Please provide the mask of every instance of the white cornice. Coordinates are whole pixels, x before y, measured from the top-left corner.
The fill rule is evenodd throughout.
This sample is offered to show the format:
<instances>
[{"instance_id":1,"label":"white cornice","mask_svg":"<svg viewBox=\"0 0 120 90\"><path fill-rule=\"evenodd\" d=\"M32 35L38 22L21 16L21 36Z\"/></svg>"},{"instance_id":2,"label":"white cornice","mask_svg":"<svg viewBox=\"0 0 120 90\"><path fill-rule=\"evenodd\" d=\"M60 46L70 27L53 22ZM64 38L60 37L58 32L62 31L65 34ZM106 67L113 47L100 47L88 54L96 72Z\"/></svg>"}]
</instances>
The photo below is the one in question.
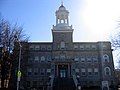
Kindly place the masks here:
<instances>
[{"instance_id":1,"label":"white cornice","mask_svg":"<svg viewBox=\"0 0 120 90\"><path fill-rule=\"evenodd\" d=\"M73 28L72 30L53 30L52 28L52 32L73 32Z\"/></svg>"}]
</instances>

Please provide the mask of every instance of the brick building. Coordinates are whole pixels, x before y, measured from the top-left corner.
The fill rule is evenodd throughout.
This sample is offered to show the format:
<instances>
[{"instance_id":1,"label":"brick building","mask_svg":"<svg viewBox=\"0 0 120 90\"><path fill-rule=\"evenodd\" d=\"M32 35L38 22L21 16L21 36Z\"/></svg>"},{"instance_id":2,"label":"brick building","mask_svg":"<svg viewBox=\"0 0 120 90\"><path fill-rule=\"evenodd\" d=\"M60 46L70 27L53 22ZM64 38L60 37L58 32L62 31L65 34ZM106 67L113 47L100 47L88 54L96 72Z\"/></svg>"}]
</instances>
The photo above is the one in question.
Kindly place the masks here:
<instances>
[{"instance_id":1,"label":"brick building","mask_svg":"<svg viewBox=\"0 0 120 90\"><path fill-rule=\"evenodd\" d=\"M53 41L51 42L27 42L21 43L22 45L22 50L21 69L22 75L20 83L21 88L25 90L73 90L88 87L94 87L100 89L106 90L105 88L109 89L109 87L114 85L115 81L114 80L114 69L112 51L111 47L111 43L107 41L95 42L73 42L73 33L74 29L69 24L69 12L62 4L56 12L56 23L55 27L53 24L52 33ZM19 52L19 48L15 47L15 51Z\"/></svg>"}]
</instances>

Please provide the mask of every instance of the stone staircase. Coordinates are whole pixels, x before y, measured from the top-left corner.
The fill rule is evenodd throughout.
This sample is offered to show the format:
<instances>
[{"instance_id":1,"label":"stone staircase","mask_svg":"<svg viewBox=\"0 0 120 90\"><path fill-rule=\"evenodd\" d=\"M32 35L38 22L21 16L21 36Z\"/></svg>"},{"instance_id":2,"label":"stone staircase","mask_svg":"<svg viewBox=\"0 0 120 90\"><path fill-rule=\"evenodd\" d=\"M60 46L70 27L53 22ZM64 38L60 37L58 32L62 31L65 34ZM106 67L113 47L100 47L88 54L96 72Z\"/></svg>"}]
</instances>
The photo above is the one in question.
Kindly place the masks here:
<instances>
[{"instance_id":1,"label":"stone staircase","mask_svg":"<svg viewBox=\"0 0 120 90\"><path fill-rule=\"evenodd\" d=\"M54 78L53 86L53 90L76 90L75 84L74 83L73 78Z\"/></svg>"}]
</instances>

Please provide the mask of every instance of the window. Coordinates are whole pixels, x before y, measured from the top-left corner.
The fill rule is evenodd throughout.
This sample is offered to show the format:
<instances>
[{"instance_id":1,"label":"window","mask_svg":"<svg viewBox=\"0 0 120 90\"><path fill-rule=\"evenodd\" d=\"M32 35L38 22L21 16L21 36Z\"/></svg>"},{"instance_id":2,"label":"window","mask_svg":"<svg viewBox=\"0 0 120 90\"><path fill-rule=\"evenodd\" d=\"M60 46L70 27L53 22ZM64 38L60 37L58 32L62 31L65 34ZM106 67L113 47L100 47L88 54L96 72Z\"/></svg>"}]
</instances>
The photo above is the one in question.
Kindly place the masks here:
<instances>
[{"instance_id":1,"label":"window","mask_svg":"<svg viewBox=\"0 0 120 90\"><path fill-rule=\"evenodd\" d=\"M96 63L98 62L98 58L97 57L93 57L93 62Z\"/></svg>"},{"instance_id":2,"label":"window","mask_svg":"<svg viewBox=\"0 0 120 90\"><path fill-rule=\"evenodd\" d=\"M88 68L88 75L92 75L92 69L90 68Z\"/></svg>"},{"instance_id":3,"label":"window","mask_svg":"<svg viewBox=\"0 0 120 90\"><path fill-rule=\"evenodd\" d=\"M52 47L51 46L47 46L47 50L52 50Z\"/></svg>"},{"instance_id":4,"label":"window","mask_svg":"<svg viewBox=\"0 0 120 90\"><path fill-rule=\"evenodd\" d=\"M40 49L39 45L35 45L35 50L39 50Z\"/></svg>"},{"instance_id":5,"label":"window","mask_svg":"<svg viewBox=\"0 0 120 90\"><path fill-rule=\"evenodd\" d=\"M47 60L48 62L51 61L51 56L47 56Z\"/></svg>"},{"instance_id":6,"label":"window","mask_svg":"<svg viewBox=\"0 0 120 90\"><path fill-rule=\"evenodd\" d=\"M47 75L50 75L51 71L51 69L47 69Z\"/></svg>"},{"instance_id":7,"label":"window","mask_svg":"<svg viewBox=\"0 0 120 90\"><path fill-rule=\"evenodd\" d=\"M61 54L60 57L60 59L65 59L65 55L63 54Z\"/></svg>"},{"instance_id":8,"label":"window","mask_svg":"<svg viewBox=\"0 0 120 90\"><path fill-rule=\"evenodd\" d=\"M45 57L43 56L41 56L41 62L45 61Z\"/></svg>"},{"instance_id":9,"label":"window","mask_svg":"<svg viewBox=\"0 0 120 90\"><path fill-rule=\"evenodd\" d=\"M76 56L74 60L74 61L78 62L76 61L79 61L79 57Z\"/></svg>"},{"instance_id":10,"label":"window","mask_svg":"<svg viewBox=\"0 0 120 90\"><path fill-rule=\"evenodd\" d=\"M30 50L34 50L34 45L30 45L29 48Z\"/></svg>"},{"instance_id":11,"label":"window","mask_svg":"<svg viewBox=\"0 0 120 90\"><path fill-rule=\"evenodd\" d=\"M34 75L38 75L38 68L34 68Z\"/></svg>"},{"instance_id":12,"label":"window","mask_svg":"<svg viewBox=\"0 0 120 90\"><path fill-rule=\"evenodd\" d=\"M74 45L74 49L78 49L78 45Z\"/></svg>"},{"instance_id":13,"label":"window","mask_svg":"<svg viewBox=\"0 0 120 90\"><path fill-rule=\"evenodd\" d=\"M32 75L32 69L30 68L28 68L27 71L28 76Z\"/></svg>"},{"instance_id":14,"label":"window","mask_svg":"<svg viewBox=\"0 0 120 90\"><path fill-rule=\"evenodd\" d=\"M85 58L83 57L81 57L81 62L84 63L85 62Z\"/></svg>"},{"instance_id":15,"label":"window","mask_svg":"<svg viewBox=\"0 0 120 90\"><path fill-rule=\"evenodd\" d=\"M55 55L54 57L55 59L59 59L59 56Z\"/></svg>"},{"instance_id":16,"label":"window","mask_svg":"<svg viewBox=\"0 0 120 90\"><path fill-rule=\"evenodd\" d=\"M92 62L91 58L89 57L88 56L87 61L88 63Z\"/></svg>"},{"instance_id":17,"label":"window","mask_svg":"<svg viewBox=\"0 0 120 90\"><path fill-rule=\"evenodd\" d=\"M40 74L43 75L45 74L45 69L40 69Z\"/></svg>"},{"instance_id":18,"label":"window","mask_svg":"<svg viewBox=\"0 0 120 90\"><path fill-rule=\"evenodd\" d=\"M29 57L28 59L28 63L31 63L33 61L33 57Z\"/></svg>"},{"instance_id":19,"label":"window","mask_svg":"<svg viewBox=\"0 0 120 90\"><path fill-rule=\"evenodd\" d=\"M64 20L61 20L61 23L64 23Z\"/></svg>"},{"instance_id":20,"label":"window","mask_svg":"<svg viewBox=\"0 0 120 90\"><path fill-rule=\"evenodd\" d=\"M91 45L91 48L95 50L96 49L96 45Z\"/></svg>"},{"instance_id":21,"label":"window","mask_svg":"<svg viewBox=\"0 0 120 90\"><path fill-rule=\"evenodd\" d=\"M60 46L62 50L63 49L65 48L65 42L61 42Z\"/></svg>"},{"instance_id":22,"label":"window","mask_svg":"<svg viewBox=\"0 0 120 90\"><path fill-rule=\"evenodd\" d=\"M84 46L82 45L80 45L80 49L83 50L84 50Z\"/></svg>"},{"instance_id":23,"label":"window","mask_svg":"<svg viewBox=\"0 0 120 90\"><path fill-rule=\"evenodd\" d=\"M40 57L36 56L35 55L34 62L39 62L39 58Z\"/></svg>"},{"instance_id":24,"label":"window","mask_svg":"<svg viewBox=\"0 0 120 90\"><path fill-rule=\"evenodd\" d=\"M94 74L97 75L98 75L98 68L94 68Z\"/></svg>"},{"instance_id":25,"label":"window","mask_svg":"<svg viewBox=\"0 0 120 90\"><path fill-rule=\"evenodd\" d=\"M41 48L41 50L46 50L46 49L45 45L42 45Z\"/></svg>"},{"instance_id":26,"label":"window","mask_svg":"<svg viewBox=\"0 0 120 90\"><path fill-rule=\"evenodd\" d=\"M103 54L103 58L104 62L109 62L109 57L106 53L104 56Z\"/></svg>"},{"instance_id":27,"label":"window","mask_svg":"<svg viewBox=\"0 0 120 90\"><path fill-rule=\"evenodd\" d=\"M51 70L52 69L47 69L47 73L48 71L50 74Z\"/></svg>"},{"instance_id":28,"label":"window","mask_svg":"<svg viewBox=\"0 0 120 90\"><path fill-rule=\"evenodd\" d=\"M105 67L104 72L105 70L105 75L111 75L111 71L109 67Z\"/></svg>"},{"instance_id":29,"label":"window","mask_svg":"<svg viewBox=\"0 0 120 90\"><path fill-rule=\"evenodd\" d=\"M103 44L102 46L103 48L107 48L107 45Z\"/></svg>"},{"instance_id":30,"label":"window","mask_svg":"<svg viewBox=\"0 0 120 90\"><path fill-rule=\"evenodd\" d=\"M82 68L81 71L82 76L85 76L86 72L84 68Z\"/></svg>"},{"instance_id":31,"label":"window","mask_svg":"<svg viewBox=\"0 0 120 90\"><path fill-rule=\"evenodd\" d=\"M90 45L86 45L86 49L90 49Z\"/></svg>"}]
</instances>

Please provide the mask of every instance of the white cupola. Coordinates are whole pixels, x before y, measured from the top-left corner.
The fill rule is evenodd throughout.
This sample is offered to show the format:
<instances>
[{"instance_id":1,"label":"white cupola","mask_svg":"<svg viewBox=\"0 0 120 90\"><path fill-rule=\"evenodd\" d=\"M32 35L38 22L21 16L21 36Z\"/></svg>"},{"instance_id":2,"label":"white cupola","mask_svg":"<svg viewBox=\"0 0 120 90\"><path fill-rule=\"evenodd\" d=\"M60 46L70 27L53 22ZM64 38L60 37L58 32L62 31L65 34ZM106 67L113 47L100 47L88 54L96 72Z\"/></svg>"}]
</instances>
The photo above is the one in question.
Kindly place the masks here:
<instances>
[{"instance_id":1,"label":"white cupola","mask_svg":"<svg viewBox=\"0 0 120 90\"><path fill-rule=\"evenodd\" d=\"M68 17L69 13L67 9L66 11L66 9L63 5L62 3L61 5L57 11L56 12L56 25L68 25L69 27L69 22Z\"/></svg>"}]
</instances>

